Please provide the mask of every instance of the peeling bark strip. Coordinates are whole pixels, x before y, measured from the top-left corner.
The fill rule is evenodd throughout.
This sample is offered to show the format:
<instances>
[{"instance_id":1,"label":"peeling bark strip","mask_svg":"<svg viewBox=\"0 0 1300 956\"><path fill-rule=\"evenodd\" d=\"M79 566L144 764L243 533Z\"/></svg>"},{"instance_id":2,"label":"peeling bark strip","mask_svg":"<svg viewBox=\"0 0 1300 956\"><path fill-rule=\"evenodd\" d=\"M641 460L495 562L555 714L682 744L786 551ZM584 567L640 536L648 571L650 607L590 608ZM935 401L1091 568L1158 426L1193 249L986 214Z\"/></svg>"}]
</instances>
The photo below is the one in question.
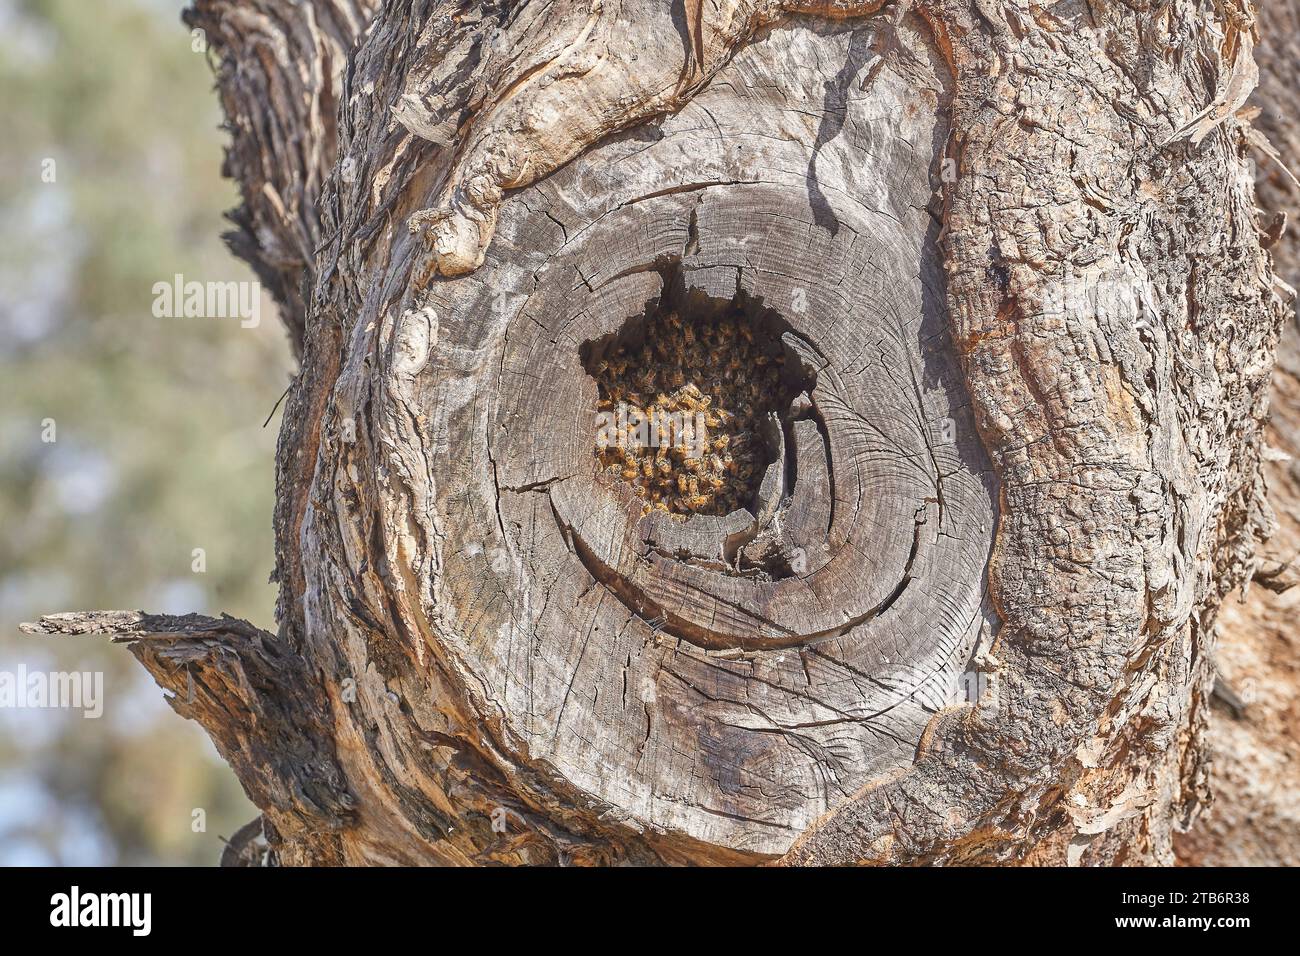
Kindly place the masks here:
<instances>
[{"instance_id":1,"label":"peeling bark strip","mask_svg":"<svg viewBox=\"0 0 1300 956\"><path fill-rule=\"evenodd\" d=\"M1248 7L1179 0L1149 10L1108 2L1031 5L930 0L877 13L879 3L391 0L376 15L342 80L336 166L320 190L303 355L278 450L277 556L284 678L315 696L305 724L336 757L350 817L316 801L313 813L341 821L327 839L276 822L284 861L369 863L850 862L1167 862L1172 831L1194 813L1205 785L1200 740L1210 686L1214 612L1264 533L1258 435L1281 309L1254 215L1239 107L1253 75ZM598 389L589 361L645 345L647 318L661 307L700 317L739 311L746 330L780 340L790 403L766 418L764 472L751 507L725 515L648 513L630 486L601 467L595 444ZM274 783L235 760L250 791L293 792L292 781ZM728 364L716 354L678 362L684 380ZM246 187L264 174L231 162Z\"/></svg>"}]
</instances>

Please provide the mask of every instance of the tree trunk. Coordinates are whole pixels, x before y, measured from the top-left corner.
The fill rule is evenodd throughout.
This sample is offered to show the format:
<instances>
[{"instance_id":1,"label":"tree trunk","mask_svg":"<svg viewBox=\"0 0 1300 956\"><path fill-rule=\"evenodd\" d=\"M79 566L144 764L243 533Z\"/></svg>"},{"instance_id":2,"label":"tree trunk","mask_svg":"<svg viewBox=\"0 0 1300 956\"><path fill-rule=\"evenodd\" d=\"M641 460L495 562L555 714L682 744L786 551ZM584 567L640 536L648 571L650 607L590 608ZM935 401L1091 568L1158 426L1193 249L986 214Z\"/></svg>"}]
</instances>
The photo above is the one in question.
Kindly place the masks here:
<instances>
[{"instance_id":1,"label":"tree trunk","mask_svg":"<svg viewBox=\"0 0 1300 956\"><path fill-rule=\"evenodd\" d=\"M45 631L116 633L214 739L263 813L265 840L279 863L1164 863L1205 797L1204 738L1218 605L1252 570L1255 544L1270 528L1260 475L1261 431L1285 294L1260 243L1242 104L1255 83L1253 12L1240 1L1058 4L812 0L478 2L199 0L189 18L208 32L234 137L228 163L245 196L232 243L279 295L303 362L286 408L277 461L277 636L228 620L75 614L44 619ZM627 406L673 417L668 446L646 447Z\"/></svg>"}]
</instances>

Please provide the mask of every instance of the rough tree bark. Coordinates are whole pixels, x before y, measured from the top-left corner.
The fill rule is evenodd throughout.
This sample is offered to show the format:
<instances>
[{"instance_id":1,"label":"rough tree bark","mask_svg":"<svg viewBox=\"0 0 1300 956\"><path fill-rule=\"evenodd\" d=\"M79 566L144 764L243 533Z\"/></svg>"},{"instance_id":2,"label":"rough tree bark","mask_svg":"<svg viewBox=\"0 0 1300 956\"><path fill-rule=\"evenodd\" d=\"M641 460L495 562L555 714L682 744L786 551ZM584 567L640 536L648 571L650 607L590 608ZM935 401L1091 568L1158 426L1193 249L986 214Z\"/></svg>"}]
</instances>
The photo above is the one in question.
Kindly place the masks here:
<instances>
[{"instance_id":1,"label":"rough tree bark","mask_svg":"<svg viewBox=\"0 0 1300 956\"><path fill-rule=\"evenodd\" d=\"M234 137L228 165L245 193L233 247L269 278L303 357L282 426L277 465L277 635L235 621L104 613L47 617L37 630L116 633L216 742L263 813L265 840L278 863L1162 863L1206 797L1205 734L1218 606L1254 569L1254 547L1270 526L1260 473L1261 426L1286 291L1260 242L1243 105L1255 82L1253 11L1239 0L1160 3L793 0L535 0L531 2L199 0L189 18L209 32ZM761 378L757 355L781 370L780 387L753 391L762 453L743 508L711 515L680 461L681 501L657 511L595 449L595 423L609 373L638 382L726 377L722 395ZM664 310L709 334L662 355Z\"/></svg>"},{"instance_id":2,"label":"rough tree bark","mask_svg":"<svg viewBox=\"0 0 1300 956\"><path fill-rule=\"evenodd\" d=\"M1300 866L1300 761L1295 750L1300 734L1300 638L1295 627L1300 559L1300 331L1289 321L1279 347L1271 391L1264 473L1279 526L1259 554L1251 585L1224 604L1216 662L1222 679L1206 744L1211 755L1214 804L1177 843L1179 862L1191 864ZM1300 214L1300 185L1292 171L1300 171L1300 129L1295 108L1297 79L1300 75L1300 0L1270 0L1259 8L1261 85L1250 101L1260 112L1250 122L1266 139L1252 142L1258 154L1257 196L1276 273L1293 288L1300 287L1300 242L1293 226Z\"/></svg>"}]
</instances>

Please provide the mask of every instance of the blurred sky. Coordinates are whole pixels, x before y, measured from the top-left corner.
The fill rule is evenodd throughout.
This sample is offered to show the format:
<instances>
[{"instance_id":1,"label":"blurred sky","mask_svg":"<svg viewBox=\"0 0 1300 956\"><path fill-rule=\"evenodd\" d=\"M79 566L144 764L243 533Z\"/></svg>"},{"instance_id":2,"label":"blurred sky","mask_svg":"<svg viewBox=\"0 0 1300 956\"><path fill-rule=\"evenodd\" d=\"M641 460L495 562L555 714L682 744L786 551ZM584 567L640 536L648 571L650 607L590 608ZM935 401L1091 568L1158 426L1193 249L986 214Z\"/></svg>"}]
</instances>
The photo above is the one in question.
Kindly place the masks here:
<instances>
[{"instance_id":1,"label":"blurred sky","mask_svg":"<svg viewBox=\"0 0 1300 956\"><path fill-rule=\"evenodd\" d=\"M114 608L234 614L273 631L272 553L273 451L278 418L261 427L288 382L293 365L271 302L263 300L259 327L243 329L238 318L160 318L153 315L153 285L181 273L187 281L252 281L254 276L221 245L222 211L237 204L236 190L219 176L225 137L208 62L179 18L183 0L0 0L0 342L0 672L97 671L104 673L104 714L89 720L76 710L0 708L0 864L214 864L225 837L256 814L200 729L172 713L155 684L125 649L96 638L38 638L19 634L17 624L54 611ZM192 570L194 548L205 550L206 571ZM194 832L195 809L206 814L206 829Z\"/></svg>"}]
</instances>

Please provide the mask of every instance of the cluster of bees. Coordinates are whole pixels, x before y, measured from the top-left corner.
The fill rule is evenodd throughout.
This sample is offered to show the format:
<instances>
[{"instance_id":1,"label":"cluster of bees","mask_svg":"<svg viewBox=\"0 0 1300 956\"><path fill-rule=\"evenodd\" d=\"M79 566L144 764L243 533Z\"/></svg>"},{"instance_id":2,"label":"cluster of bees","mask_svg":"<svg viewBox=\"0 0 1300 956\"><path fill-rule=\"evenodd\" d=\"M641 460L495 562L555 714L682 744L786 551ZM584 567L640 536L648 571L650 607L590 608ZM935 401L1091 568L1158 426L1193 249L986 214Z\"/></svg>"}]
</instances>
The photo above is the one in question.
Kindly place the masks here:
<instances>
[{"instance_id":1,"label":"cluster of bees","mask_svg":"<svg viewBox=\"0 0 1300 956\"><path fill-rule=\"evenodd\" d=\"M625 431L613 441L597 443L597 457L605 474L625 482L646 502L643 515L656 510L682 516L694 514L723 515L742 507L752 507L770 454L761 432L763 421L782 398L783 351L777 341L754 330L749 321L735 307L723 314L687 317L663 308L647 318L643 346L625 346L596 364L592 372L598 386L598 413L616 418ZM703 435L696 429L674 429L662 423L703 421ZM653 433L650 442L644 440L646 429L638 420L649 421Z\"/></svg>"}]
</instances>

